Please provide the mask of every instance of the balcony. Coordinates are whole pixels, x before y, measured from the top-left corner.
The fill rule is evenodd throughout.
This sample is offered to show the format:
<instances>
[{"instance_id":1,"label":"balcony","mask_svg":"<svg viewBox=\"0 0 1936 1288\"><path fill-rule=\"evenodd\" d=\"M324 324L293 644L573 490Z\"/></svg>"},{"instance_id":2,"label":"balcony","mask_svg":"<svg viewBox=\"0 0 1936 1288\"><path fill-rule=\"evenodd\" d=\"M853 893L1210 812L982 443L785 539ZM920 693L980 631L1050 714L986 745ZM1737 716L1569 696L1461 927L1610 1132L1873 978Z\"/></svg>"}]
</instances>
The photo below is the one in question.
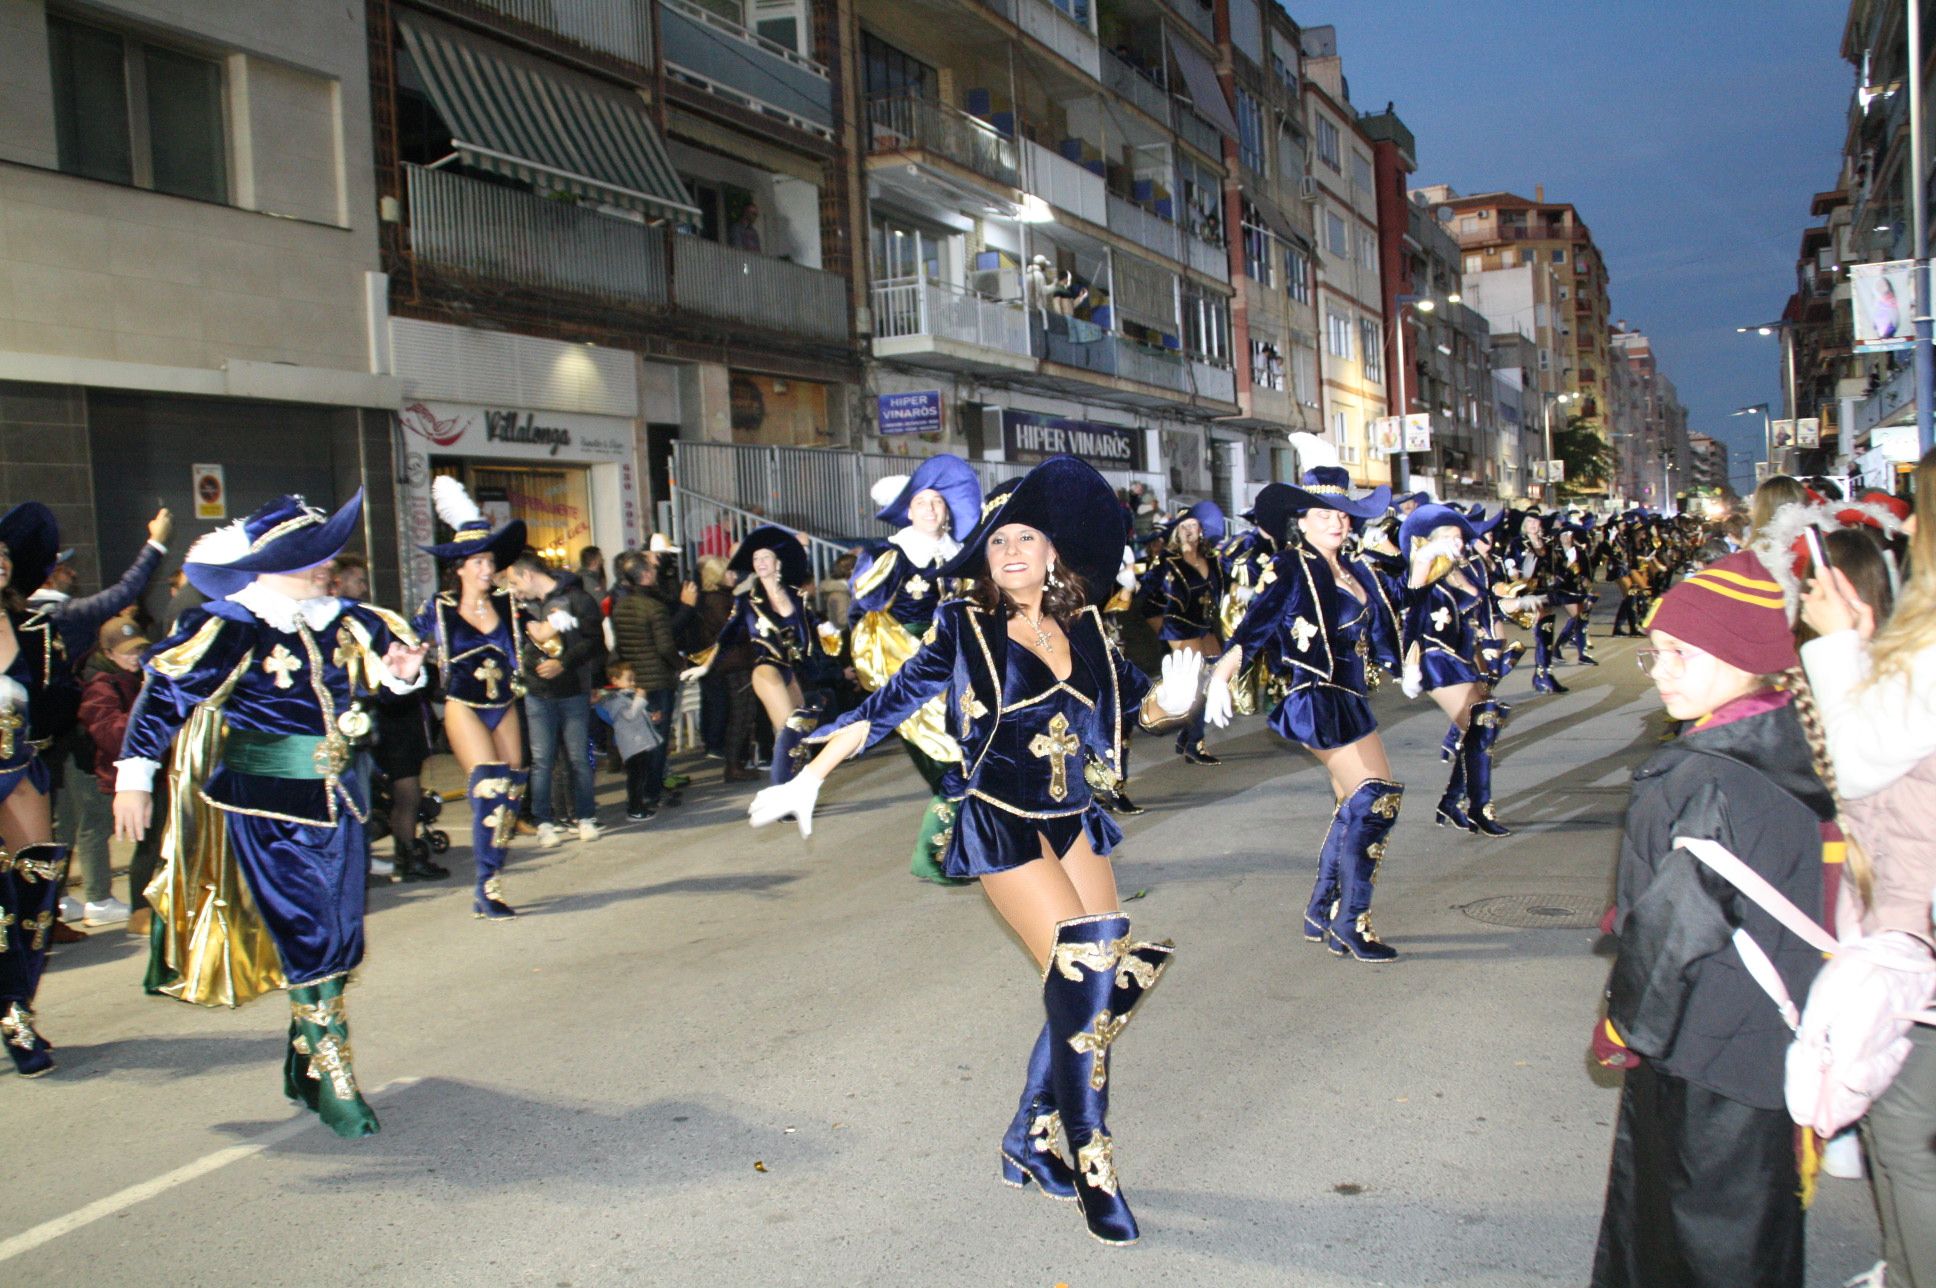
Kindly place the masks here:
<instances>
[{"instance_id":1,"label":"balcony","mask_svg":"<svg viewBox=\"0 0 1936 1288\"><path fill-rule=\"evenodd\" d=\"M1179 101L1173 100L1173 116L1175 129L1184 140L1206 154L1222 160L1222 134L1192 108Z\"/></svg>"},{"instance_id":2,"label":"balcony","mask_svg":"<svg viewBox=\"0 0 1936 1288\"><path fill-rule=\"evenodd\" d=\"M688 236L675 235L671 237L673 296L679 308L719 319L835 343L845 342L849 336L848 305L845 280L837 275Z\"/></svg>"},{"instance_id":3,"label":"balcony","mask_svg":"<svg viewBox=\"0 0 1936 1288\"><path fill-rule=\"evenodd\" d=\"M1015 20L1022 30L1095 79L1101 80L1100 49L1092 30L1050 0L1016 0Z\"/></svg>"},{"instance_id":4,"label":"balcony","mask_svg":"<svg viewBox=\"0 0 1936 1288\"><path fill-rule=\"evenodd\" d=\"M1161 388L1184 398L1191 393L1193 386L1189 365L1177 351L1146 345L1129 337L1075 321L1065 329L1045 328L1037 320L1033 328L1039 355L1046 361Z\"/></svg>"},{"instance_id":5,"label":"balcony","mask_svg":"<svg viewBox=\"0 0 1936 1288\"><path fill-rule=\"evenodd\" d=\"M1107 218L1107 190L1102 176L1032 141L1025 141L1023 147L1026 169L1025 188L1052 206L1100 226L1104 226Z\"/></svg>"},{"instance_id":6,"label":"balcony","mask_svg":"<svg viewBox=\"0 0 1936 1288\"><path fill-rule=\"evenodd\" d=\"M1175 225L1112 193L1107 196L1108 228L1150 251L1178 260L1182 258L1182 234Z\"/></svg>"},{"instance_id":7,"label":"balcony","mask_svg":"<svg viewBox=\"0 0 1936 1288\"><path fill-rule=\"evenodd\" d=\"M549 0L471 0L477 7L494 12L515 22L542 31L576 45L646 68L652 64L649 17L645 7L627 0L581 0L568 6Z\"/></svg>"},{"instance_id":8,"label":"balcony","mask_svg":"<svg viewBox=\"0 0 1936 1288\"><path fill-rule=\"evenodd\" d=\"M1234 371L1230 367L1218 365L1192 356L1189 365L1192 381L1199 396L1227 403L1236 402L1236 387Z\"/></svg>"},{"instance_id":9,"label":"balcony","mask_svg":"<svg viewBox=\"0 0 1936 1288\"><path fill-rule=\"evenodd\" d=\"M669 298L665 248L661 231L633 221L600 214L584 206L539 197L518 189L405 164L411 247L417 265L490 282L583 295L624 305L664 305Z\"/></svg>"},{"instance_id":10,"label":"balcony","mask_svg":"<svg viewBox=\"0 0 1936 1288\"><path fill-rule=\"evenodd\" d=\"M832 138L832 91L825 67L687 0L661 0L661 29L668 75L732 103L823 138Z\"/></svg>"},{"instance_id":11,"label":"balcony","mask_svg":"<svg viewBox=\"0 0 1936 1288\"><path fill-rule=\"evenodd\" d=\"M1185 238L1188 262L1191 268L1222 282L1229 282L1229 264L1227 248L1190 235Z\"/></svg>"},{"instance_id":12,"label":"balcony","mask_svg":"<svg viewBox=\"0 0 1936 1288\"><path fill-rule=\"evenodd\" d=\"M1016 142L982 120L935 101L911 97L876 98L869 101L870 152L875 155L927 152L1011 189L1023 187Z\"/></svg>"},{"instance_id":13,"label":"balcony","mask_svg":"<svg viewBox=\"0 0 1936 1288\"><path fill-rule=\"evenodd\" d=\"M1169 8L1193 27L1207 40L1215 42L1214 22L1211 5L1197 0L1169 0Z\"/></svg>"},{"instance_id":14,"label":"balcony","mask_svg":"<svg viewBox=\"0 0 1936 1288\"><path fill-rule=\"evenodd\" d=\"M872 291L875 357L962 371L1033 370L1028 313L1017 301L998 301L935 283L904 281L875 283Z\"/></svg>"},{"instance_id":15,"label":"balcony","mask_svg":"<svg viewBox=\"0 0 1936 1288\"><path fill-rule=\"evenodd\" d=\"M1101 57L1104 84L1114 93L1131 101L1155 119L1167 122L1170 118L1170 97L1167 90L1112 53L1104 52Z\"/></svg>"}]
</instances>

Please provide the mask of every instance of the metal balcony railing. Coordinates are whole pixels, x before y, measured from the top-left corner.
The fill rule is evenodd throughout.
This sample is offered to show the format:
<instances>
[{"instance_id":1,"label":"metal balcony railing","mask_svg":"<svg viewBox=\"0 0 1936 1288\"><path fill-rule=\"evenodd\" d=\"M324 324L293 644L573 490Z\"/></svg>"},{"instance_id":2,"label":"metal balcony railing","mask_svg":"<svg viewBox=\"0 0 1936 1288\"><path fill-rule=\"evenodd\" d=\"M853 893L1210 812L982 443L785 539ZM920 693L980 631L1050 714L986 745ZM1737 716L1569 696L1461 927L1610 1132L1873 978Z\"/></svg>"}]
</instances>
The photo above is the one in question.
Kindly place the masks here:
<instances>
[{"instance_id":1,"label":"metal balcony railing","mask_svg":"<svg viewBox=\"0 0 1936 1288\"><path fill-rule=\"evenodd\" d=\"M1218 280L1227 282L1229 278L1229 261L1226 247L1207 242L1192 235L1185 238L1188 260L1191 267Z\"/></svg>"},{"instance_id":2,"label":"metal balcony railing","mask_svg":"<svg viewBox=\"0 0 1936 1288\"><path fill-rule=\"evenodd\" d=\"M1149 250L1179 261L1182 257L1182 234L1174 224L1114 194L1109 194L1107 202L1109 228Z\"/></svg>"},{"instance_id":3,"label":"metal balcony railing","mask_svg":"<svg viewBox=\"0 0 1936 1288\"><path fill-rule=\"evenodd\" d=\"M1236 383L1234 371L1229 367L1210 362L1198 357L1192 357L1189 364L1192 378L1197 393L1201 396L1225 402L1236 402Z\"/></svg>"},{"instance_id":4,"label":"metal balcony railing","mask_svg":"<svg viewBox=\"0 0 1936 1288\"><path fill-rule=\"evenodd\" d=\"M1003 135L988 123L936 101L914 97L873 98L868 104L871 137L869 150L875 154L927 151L1013 189L1022 187L1017 145L1013 139Z\"/></svg>"},{"instance_id":5,"label":"metal balcony railing","mask_svg":"<svg viewBox=\"0 0 1936 1288\"><path fill-rule=\"evenodd\" d=\"M688 0L661 0L661 28L668 73L674 78L811 133L832 137L832 95L826 67Z\"/></svg>"},{"instance_id":6,"label":"metal balcony railing","mask_svg":"<svg viewBox=\"0 0 1936 1288\"><path fill-rule=\"evenodd\" d=\"M1066 331L1036 325L1040 356L1047 361L1131 380L1188 395L1194 386L1184 357L1176 351L1149 346L1122 335L1079 326Z\"/></svg>"},{"instance_id":7,"label":"metal balcony railing","mask_svg":"<svg viewBox=\"0 0 1936 1288\"><path fill-rule=\"evenodd\" d=\"M559 3L555 0L470 0L475 5L592 50L612 55L639 66L650 67L652 60L648 7L630 0L573 0L569 3Z\"/></svg>"},{"instance_id":8,"label":"metal balcony railing","mask_svg":"<svg viewBox=\"0 0 1936 1288\"><path fill-rule=\"evenodd\" d=\"M1094 35L1080 18L1049 0L1017 0L1015 19L1022 30L1099 81L1102 74L1099 46Z\"/></svg>"},{"instance_id":9,"label":"metal balcony railing","mask_svg":"<svg viewBox=\"0 0 1936 1288\"><path fill-rule=\"evenodd\" d=\"M1167 89L1112 53L1104 51L1101 57L1104 84L1113 92L1129 100L1160 121L1168 121L1170 117L1170 97Z\"/></svg>"},{"instance_id":10,"label":"metal balcony railing","mask_svg":"<svg viewBox=\"0 0 1936 1288\"><path fill-rule=\"evenodd\" d=\"M1025 160L1024 187L1053 206L1100 226L1107 220L1107 190L1102 176L1032 141L1025 141L1023 148Z\"/></svg>"},{"instance_id":11,"label":"metal balcony railing","mask_svg":"<svg viewBox=\"0 0 1936 1288\"><path fill-rule=\"evenodd\" d=\"M849 337L848 306L844 280L833 274L692 237L675 235L671 238L673 294L679 307L714 317L833 342L845 341Z\"/></svg>"},{"instance_id":12,"label":"metal balcony railing","mask_svg":"<svg viewBox=\"0 0 1936 1288\"><path fill-rule=\"evenodd\" d=\"M1172 98L1174 127L1185 140L1211 156L1220 158L1222 154L1222 135L1210 123L1181 101Z\"/></svg>"},{"instance_id":13,"label":"metal balcony railing","mask_svg":"<svg viewBox=\"0 0 1936 1288\"><path fill-rule=\"evenodd\" d=\"M509 284L559 290L633 304L664 304L668 298L665 246L660 231L567 202L544 198L516 189L408 164L404 165L412 251L418 263Z\"/></svg>"},{"instance_id":14,"label":"metal balcony railing","mask_svg":"<svg viewBox=\"0 0 1936 1288\"><path fill-rule=\"evenodd\" d=\"M1027 313L1018 302L990 300L975 294L927 282L880 282L873 286L874 333L877 339L927 335L955 340L1026 357L1031 356Z\"/></svg>"}]
</instances>

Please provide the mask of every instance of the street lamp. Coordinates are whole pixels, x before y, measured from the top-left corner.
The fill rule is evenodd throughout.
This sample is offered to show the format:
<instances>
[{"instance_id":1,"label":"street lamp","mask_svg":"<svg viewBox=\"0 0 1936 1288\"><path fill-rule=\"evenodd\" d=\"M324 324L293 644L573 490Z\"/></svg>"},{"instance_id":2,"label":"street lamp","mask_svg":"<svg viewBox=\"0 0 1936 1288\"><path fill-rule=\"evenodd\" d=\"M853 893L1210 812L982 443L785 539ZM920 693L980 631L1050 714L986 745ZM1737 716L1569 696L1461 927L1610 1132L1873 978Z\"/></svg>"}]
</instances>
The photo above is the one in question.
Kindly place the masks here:
<instances>
[{"instance_id":1,"label":"street lamp","mask_svg":"<svg viewBox=\"0 0 1936 1288\"><path fill-rule=\"evenodd\" d=\"M1772 440L1772 425L1769 404L1761 402L1738 409L1730 414L1735 416L1754 413L1760 413L1764 421L1764 454L1769 463L1770 471L1774 469L1774 460Z\"/></svg>"},{"instance_id":2,"label":"street lamp","mask_svg":"<svg viewBox=\"0 0 1936 1288\"><path fill-rule=\"evenodd\" d=\"M1582 395L1572 392L1563 392L1555 395L1544 403L1544 443L1547 474L1551 474L1551 463L1554 458L1552 432L1552 410L1555 404L1564 405L1580 399ZM1542 496L1546 495L1543 487ZM1550 478L1544 481L1550 482Z\"/></svg>"},{"instance_id":3,"label":"street lamp","mask_svg":"<svg viewBox=\"0 0 1936 1288\"><path fill-rule=\"evenodd\" d=\"M1796 382L1796 364L1794 346L1794 320L1781 319L1767 323L1736 327L1737 334L1753 333L1764 337L1780 333L1783 347L1785 405L1787 418L1793 419L1799 416Z\"/></svg>"},{"instance_id":4,"label":"street lamp","mask_svg":"<svg viewBox=\"0 0 1936 1288\"><path fill-rule=\"evenodd\" d=\"M1409 455L1403 448L1404 417L1410 412L1412 398L1409 386L1405 341L1404 307L1409 303L1420 313L1429 315L1435 312L1439 302L1432 297L1414 293L1400 293L1393 297L1393 323L1395 342L1396 388L1395 411L1401 422L1400 449L1395 458L1403 462L1404 478L1394 476L1394 485L1401 488L1409 487ZM1462 297L1454 291L1444 298L1448 304L1461 303Z\"/></svg>"}]
</instances>

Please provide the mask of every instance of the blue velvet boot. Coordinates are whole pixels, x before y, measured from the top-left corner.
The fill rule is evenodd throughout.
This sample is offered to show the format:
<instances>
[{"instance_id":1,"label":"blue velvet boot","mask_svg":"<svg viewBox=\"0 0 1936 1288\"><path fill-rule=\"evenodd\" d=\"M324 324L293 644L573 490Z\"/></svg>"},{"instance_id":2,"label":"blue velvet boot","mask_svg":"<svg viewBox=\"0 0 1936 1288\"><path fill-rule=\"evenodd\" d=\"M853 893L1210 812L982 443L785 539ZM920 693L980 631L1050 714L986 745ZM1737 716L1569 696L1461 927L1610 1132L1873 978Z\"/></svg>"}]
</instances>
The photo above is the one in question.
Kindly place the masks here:
<instances>
[{"instance_id":1,"label":"blue velvet boot","mask_svg":"<svg viewBox=\"0 0 1936 1288\"><path fill-rule=\"evenodd\" d=\"M1373 964L1395 960L1398 951L1383 943L1372 928L1370 913L1376 870L1385 853L1386 839L1398 816L1404 789L1400 784L1373 778L1360 783L1343 806L1344 827L1340 838L1340 863L1343 891L1338 911L1328 930L1328 946L1333 953Z\"/></svg>"},{"instance_id":2,"label":"blue velvet boot","mask_svg":"<svg viewBox=\"0 0 1936 1288\"><path fill-rule=\"evenodd\" d=\"M1553 694L1566 693L1567 689L1552 677L1551 670L1554 647L1554 624L1551 616L1539 618L1534 627L1534 672L1532 686L1535 692Z\"/></svg>"},{"instance_id":3,"label":"blue velvet boot","mask_svg":"<svg viewBox=\"0 0 1936 1288\"><path fill-rule=\"evenodd\" d=\"M1177 736L1174 749L1190 764L1217 765L1222 763L1220 758L1208 752L1205 745L1205 717L1203 704L1199 701Z\"/></svg>"},{"instance_id":4,"label":"blue velvet boot","mask_svg":"<svg viewBox=\"0 0 1936 1288\"><path fill-rule=\"evenodd\" d=\"M1462 732L1455 722L1449 725L1448 730L1441 743L1441 762L1452 762L1458 754Z\"/></svg>"},{"instance_id":5,"label":"blue velvet boot","mask_svg":"<svg viewBox=\"0 0 1936 1288\"><path fill-rule=\"evenodd\" d=\"M1304 938L1310 942L1321 943L1325 941L1340 894L1338 848L1343 831L1343 803L1336 807L1320 851L1318 872L1304 916Z\"/></svg>"},{"instance_id":6,"label":"blue velvet boot","mask_svg":"<svg viewBox=\"0 0 1936 1288\"><path fill-rule=\"evenodd\" d=\"M1112 1143L1106 1125L1109 1048L1127 1020L1111 1011L1118 975L1127 968L1129 918L1118 912L1060 922L1043 986L1049 1033L1049 1088L1072 1156L1074 1189L1090 1233L1103 1243L1126 1244L1138 1238L1138 1228L1116 1179Z\"/></svg>"},{"instance_id":7,"label":"blue velvet boot","mask_svg":"<svg viewBox=\"0 0 1936 1288\"><path fill-rule=\"evenodd\" d=\"M1590 606L1584 606L1580 616L1569 619L1569 626L1573 643L1576 650L1576 660L1579 665L1598 666L1597 660L1591 657L1588 633Z\"/></svg>"},{"instance_id":8,"label":"blue velvet boot","mask_svg":"<svg viewBox=\"0 0 1936 1288\"><path fill-rule=\"evenodd\" d=\"M1001 1147L1001 1180L1020 1189L1033 1182L1049 1197L1071 1201L1075 1199L1075 1185L1059 1113L1054 1110L1049 1091L1050 1055L1050 1031L1046 1021L1031 1052L1025 1085L1016 1114L1004 1136Z\"/></svg>"},{"instance_id":9,"label":"blue velvet boot","mask_svg":"<svg viewBox=\"0 0 1936 1288\"><path fill-rule=\"evenodd\" d=\"M506 842L515 828L521 789L520 774L501 762L485 762L474 766L469 776L469 793L473 815L472 843L475 866L474 917L500 922L516 916L516 911L503 900L500 872L506 857Z\"/></svg>"},{"instance_id":10,"label":"blue velvet boot","mask_svg":"<svg viewBox=\"0 0 1936 1288\"><path fill-rule=\"evenodd\" d=\"M1495 701L1484 701L1474 707L1463 756L1471 829L1487 836L1500 837L1511 835L1510 830L1497 821L1492 802L1491 776L1492 766L1490 750L1497 738L1505 716Z\"/></svg>"},{"instance_id":11,"label":"blue velvet boot","mask_svg":"<svg viewBox=\"0 0 1936 1288\"><path fill-rule=\"evenodd\" d=\"M1450 826L1469 831L1475 830L1473 821L1467 812L1468 780L1465 751L1473 736L1470 729L1460 731L1455 724L1453 731L1457 738L1453 745L1448 783L1435 810L1435 823L1441 827Z\"/></svg>"},{"instance_id":12,"label":"blue velvet boot","mask_svg":"<svg viewBox=\"0 0 1936 1288\"><path fill-rule=\"evenodd\" d=\"M304 1089L303 1098L338 1136L351 1139L378 1134L379 1124L376 1115L362 1097L355 1080L344 999L347 976L338 975L319 982L289 988L295 1032L290 1045L303 1062L301 1075L314 1089Z\"/></svg>"},{"instance_id":13,"label":"blue velvet boot","mask_svg":"<svg viewBox=\"0 0 1936 1288\"><path fill-rule=\"evenodd\" d=\"M8 914L0 924L0 1039L21 1076L38 1077L54 1068L53 1047L35 1028L32 1006L46 963L68 865L68 847L55 843L38 843L24 846L11 856L0 850L0 914Z\"/></svg>"},{"instance_id":14,"label":"blue velvet boot","mask_svg":"<svg viewBox=\"0 0 1936 1288\"><path fill-rule=\"evenodd\" d=\"M804 739L818 728L820 721L816 708L810 704L795 710L774 734L774 745L769 771L770 784L778 786L789 782L815 754L815 749L805 744Z\"/></svg>"}]
</instances>

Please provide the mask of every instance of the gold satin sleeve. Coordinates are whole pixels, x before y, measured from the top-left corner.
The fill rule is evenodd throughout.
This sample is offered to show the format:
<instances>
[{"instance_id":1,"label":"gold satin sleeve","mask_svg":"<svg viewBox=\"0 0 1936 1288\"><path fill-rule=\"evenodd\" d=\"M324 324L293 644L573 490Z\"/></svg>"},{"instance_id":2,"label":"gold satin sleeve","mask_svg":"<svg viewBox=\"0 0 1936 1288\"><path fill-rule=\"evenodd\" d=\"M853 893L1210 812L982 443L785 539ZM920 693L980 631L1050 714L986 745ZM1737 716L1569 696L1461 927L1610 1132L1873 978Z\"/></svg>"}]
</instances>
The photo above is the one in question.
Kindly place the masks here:
<instances>
[{"instance_id":1,"label":"gold satin sleeve","mask_svg":"<svg viewBox=\"0 0 1936 1288\"><path fill-rule=\"evenodd\" d=\"M922 643L885 609L865 613L850 631L851 660L859 681L869 692L878 691L919 649ZM897 732L927 756L940 763L960 763L963 759L959 745L948 732L946 695L937 695L899 726Z\"/></svg>"},{"instance_id":2,"label":"gold satin sleeve","mask_svg":"<svg viewBox=\"0 0 1936 1288\"><path fill-rule=\"evenodd\" d=\"M150 823L163 826L162 865L145 891L160 927L163 960L176 977L160 991L194 1005L237 1007L266 993L287 987L279 956L228 845L224 815L203 801L198 790L219 763L226 730L220 706L244 668L238 667L211 701L199 705L175 741L168 769L168 818Z\"/></svg>"}]
</instances>

